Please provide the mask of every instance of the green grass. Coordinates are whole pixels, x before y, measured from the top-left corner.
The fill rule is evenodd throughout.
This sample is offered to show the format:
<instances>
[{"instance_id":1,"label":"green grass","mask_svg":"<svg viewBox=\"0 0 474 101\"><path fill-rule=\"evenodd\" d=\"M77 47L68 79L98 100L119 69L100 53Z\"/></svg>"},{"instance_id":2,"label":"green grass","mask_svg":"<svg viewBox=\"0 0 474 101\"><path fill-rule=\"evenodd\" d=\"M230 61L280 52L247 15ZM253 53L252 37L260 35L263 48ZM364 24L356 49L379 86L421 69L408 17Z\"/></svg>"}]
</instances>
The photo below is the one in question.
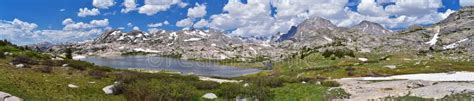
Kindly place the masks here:
<instances>
[{"instance_id":1,"label":"green grass","mask_svg":"<svg viewBox=\"0 0 474 101\"><path fill-rule=\"evenodd\" d=\"M275 94L275 96L274 100L277 101L311 101L318 100L323 101L323 99L325 99L324 95L325 95L328 88L320 85L310 84L304 84L294 83L292 84L285 84L283 87L277 88L272 89L272 90Z\"/></svg>"},{"instance_id":2,"label":"green grass","mask_svg":"<svg viewBox=\"0 0 474 101\"><path fill-rule=\"evenodd\" d=\"M443 55L435 54L434 58L430 58L423 56L417 56L413 54L406 53L384 54L356 54L356 58L349 57L341 58L334 59L334 60L326 58L318 53L314 53L302 59L298 58L294 58L283 61L275 64L274 71L273 69L274 74L278 74L291 76L318 77L330 78L334 79L336 78L351 77L372 76L395 75L405 74L424 73L433 73L455 71L474 71L474 62L470 61L463 61L447 59L443 59ZM369 62L361 62L356 59L359 57L369 58ZM398 67L395 69L385 68L386 65L395 65Z\"/></svg>"},{"instance_id":3,"label":"green grass","mask_svg":"<svg viewBox=\"0 0 474 101\"><path fill-rule=\"evenodd\" d=\"M4 60L0 60L0 91L4 91L24 99L27 100L93 100L123 100L123 96L108 96L103 93L102 88L108 85L113 84L113 78L109 78L95 79L89 76L87 76L87 72L75 70L66 70L65 68L57 67L53 67L53 72L49 74L40 72L34 69L37 66L33 66L32 69L26 68L15 68L14 66L4 63L8 63ZM80 86L76 89L70 88L66 85L72 84ZM94 84L90 84L89 82L95 82Z\"/></svg>"}]
</instances>

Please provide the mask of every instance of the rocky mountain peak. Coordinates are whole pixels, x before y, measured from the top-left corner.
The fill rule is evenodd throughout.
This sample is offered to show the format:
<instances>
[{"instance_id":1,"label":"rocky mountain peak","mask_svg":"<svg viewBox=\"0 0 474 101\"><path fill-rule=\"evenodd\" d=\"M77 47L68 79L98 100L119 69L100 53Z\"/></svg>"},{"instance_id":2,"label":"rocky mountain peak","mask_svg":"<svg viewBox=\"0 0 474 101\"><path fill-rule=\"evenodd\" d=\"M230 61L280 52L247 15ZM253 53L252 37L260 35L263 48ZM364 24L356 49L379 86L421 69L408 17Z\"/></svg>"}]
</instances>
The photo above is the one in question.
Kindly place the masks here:
<instances>
[{"instance_id":1,"label":"rocky mountain peak","mask_svg":"<svg viewBox=\"0 0 474 101\"><path fill-rule=\"evenodd\" d=\"M328 29L332 30L336 28L337 28L337 26L333 24L333 23L328 20L321 17L314 17L309 19L308 19L304 21L300 24L298 26L299 29L306 30L310 30L325 29L325 28Z\"/></svg>"},{"instance_id":2,"label":"rocky mountain peak","mask_svg":"<svg viewBox=\"0 0 474 101\"><path fill-rule=\"evenodd\" d=\"M383 26L377 23L364 20L365 21L360 22L359 24L352 27L352 29L355 29L363 32L366 33L375 35L386 34L390 33L390 31L385 29Z\"/></svg>"},{"instance_id":3,"label":"rocky mountain peak","mask_svg":"<svg viewBox=\"0 0 474 101\"><path fill-rule=\"evenodd\" d=\"M439 24L446 24L450 22L460 21L469 20L474 20L474 6L466 6L468 7L464 7L458 11L453 13L448 16L449 17L438 23Z\"/></svg>"}]
</instances>

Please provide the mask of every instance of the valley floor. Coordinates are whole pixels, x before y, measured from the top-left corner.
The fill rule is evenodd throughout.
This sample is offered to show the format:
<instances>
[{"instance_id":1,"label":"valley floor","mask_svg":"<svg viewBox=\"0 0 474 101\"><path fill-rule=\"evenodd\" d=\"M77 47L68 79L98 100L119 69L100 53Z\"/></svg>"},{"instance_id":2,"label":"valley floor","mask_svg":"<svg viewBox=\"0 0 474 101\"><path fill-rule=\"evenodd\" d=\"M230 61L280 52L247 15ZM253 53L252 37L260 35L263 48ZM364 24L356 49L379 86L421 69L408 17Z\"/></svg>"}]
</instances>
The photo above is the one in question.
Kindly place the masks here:
<instances>
[{"instance_id":1,"label":"valley floor","mask_svg":"<svg viewBox=\"0 0 474 101\"><path fill-rule=\"evenodd\" d=\"M52 60L50 55L22 49L12 46L0 46L0 53L8 52L13 54L0 57L0 91L8 93L26 100L112 100L116 101L125 100L207 100L202 96L215 94L217 98L213 100L246 99L274 100L279 101L300 100L354 99L369 96L361 94L380 95L371 98L414 100L435 98L444 99L472 99L474 84L470 81L466 82L424 81L416 80L395 80L385 79L374 81L363 81L352 79L341 79L343 78L380 77L407 74L430 73L443 73L455 71L474 71L474 61L464 58L462 54L452 57L443 54L419 55L408 53L378 54L356 54L352 57L346 56L342 57L326 56L320 53L304 54L297 54L291 58L280 62L276 62L266 71L256 74L241 77L220 79L164 73L147 73L101 67L90 63L68 59L62 60ZM111 94L104 93L104 88L112 84ZM234 65L260 65L257 63L240 63ZM420 93L429 90L434 92L426 93ZM221 81L233 81L231 82L214 82Z\"/></svg>"}]
</instances>

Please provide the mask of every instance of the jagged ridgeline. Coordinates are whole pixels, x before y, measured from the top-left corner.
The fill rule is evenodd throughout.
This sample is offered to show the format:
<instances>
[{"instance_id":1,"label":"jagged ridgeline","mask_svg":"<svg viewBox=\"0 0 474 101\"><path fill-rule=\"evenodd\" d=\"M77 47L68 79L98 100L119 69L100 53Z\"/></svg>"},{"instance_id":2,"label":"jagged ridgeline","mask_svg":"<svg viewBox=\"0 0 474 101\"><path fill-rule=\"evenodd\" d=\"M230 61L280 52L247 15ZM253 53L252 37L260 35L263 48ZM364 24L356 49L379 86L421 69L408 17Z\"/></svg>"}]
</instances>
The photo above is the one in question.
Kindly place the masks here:
<instances>
[{"instance_id":1,"label":"jagged ridgeline","mask_svg":"<svg viewBox=\"0 0 474 101\"><path fill-rule=\"evenodd\" d=\"M127 32L123 32L119 30L113 30L105 33L92 42L78 44L73 46L81 51L77 53L84 54L106 55L130 53L131 54L141 53L145 54L150 53L166 56L178 57L184 59L228 60L249 61L256 60L255 57L265 57L266 59L281 60L301 51L304 48L317 52L321 52L341 50L359 53L382 53L407 52L427 53L434 52L464 54L474 57L473 37L474 15L473 17L474 7L465 7L460 10L452 14L446 19L436 24L429 26L423 26L413 25L404 30L398 31L391 31L376 23L368 21L363 21L359 24L351 27L338 27L330 22L330 21L320 17L311 18L306 20L300 24L291 28L287 33L274 35L269 41L246 41L239 37L231 37L220 31L212 30L196 30L166 31L162 30L150 32L135 31Z\"/></svg>"}]
</instances>

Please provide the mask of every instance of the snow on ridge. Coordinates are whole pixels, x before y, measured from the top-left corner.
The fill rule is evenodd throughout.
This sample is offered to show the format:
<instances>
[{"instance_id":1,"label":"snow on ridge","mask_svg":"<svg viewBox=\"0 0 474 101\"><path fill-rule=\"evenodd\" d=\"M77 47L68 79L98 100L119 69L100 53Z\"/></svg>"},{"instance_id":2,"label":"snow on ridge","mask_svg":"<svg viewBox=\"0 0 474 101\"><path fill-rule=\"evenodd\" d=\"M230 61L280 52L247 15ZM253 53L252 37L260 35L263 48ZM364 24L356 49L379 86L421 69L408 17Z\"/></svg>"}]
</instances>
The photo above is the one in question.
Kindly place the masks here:
<instances>
[{"instance_id":1,"label":"snow on ridge","mask_svg":"<svg viewBox=\"0 0 474 101\"><path fill-rule=\"evenodd\" d=\"M174 39L172 38L176 39L178 36L176 32L172 32L168 38L169 39Z\"/></svg>"},{"instance_id":2,"label":"snow on ridge","mask_svg":"<svg viewBox=\"0 0 474 101\"><path fill-rule=\"evenodd\" d=\"M332 39L327 37L328 36L323 36L324 39L330 42L334 41Z\"/></svg>"},{"instance_id":3,"label":"snow on ridge","mask_svg":"<svg viewBox=\"0 0 474 101\"><path fill-rule=\"evenodd\" d=\"M343 78L346 79L353 79L367 81L387 80L414 80L433 81L474 81L474 72L455 72L453 73L436 73L418 74L399 75L394 76L384 77L370 77L352 78Z\"/></svg>"},{"instance_id":4,"label":"snow on ridge","mask_svg":"<svg viewBox=\"0 0 474 101\"><path fill-rule=\"evenodd\" d=\"M202 39L203 38L192 38L184 40L185 42L192 41L198 41Z\"/></svg>"},{"instance_id":5,"label":"snow on ridge","mask_svg":"<svg viewBox=\"0 0 474 101\"><path fill-rule=\"evenodd\" d=\"M142 52L155 53L159 53L160 51L148 49L136 48L132 50L135 50L133 51Z\"/></svg>"},{"instance_id":6,"label":"snow on ridge","mask_svg":"<svg viewBox=\"0 0 474 101\"><path fill-rule=\"evenodd\" d=\"M444 50L449 49L453 49L459 46L459 44L468 40L470 38L466 38L461 40L460 40L454 43L452 43L448 45L443 47Z\"/></svg>"},{"instance_id":7,"label":"snow on ridge","mask_svg":"<svg viewBox=\"0 0 474 101\"><path fill-rule=\"evenodd\" d=\"M210 36L210 35L205 33L201 31L200 31L197 33L203 37Z\"/></svg>"},{"instance_id":8,"label":"snow on ridge","mask_svg":"<svg viewBox=\"0 0 474 101\"><path fill-rule=\"evenodd\" d=\"M425 43L431 46L435 45L437 43L439 36L440 29L439 26L437 27L436 28L437 31L431 40Z\"/></svg>"}]
</instances>

